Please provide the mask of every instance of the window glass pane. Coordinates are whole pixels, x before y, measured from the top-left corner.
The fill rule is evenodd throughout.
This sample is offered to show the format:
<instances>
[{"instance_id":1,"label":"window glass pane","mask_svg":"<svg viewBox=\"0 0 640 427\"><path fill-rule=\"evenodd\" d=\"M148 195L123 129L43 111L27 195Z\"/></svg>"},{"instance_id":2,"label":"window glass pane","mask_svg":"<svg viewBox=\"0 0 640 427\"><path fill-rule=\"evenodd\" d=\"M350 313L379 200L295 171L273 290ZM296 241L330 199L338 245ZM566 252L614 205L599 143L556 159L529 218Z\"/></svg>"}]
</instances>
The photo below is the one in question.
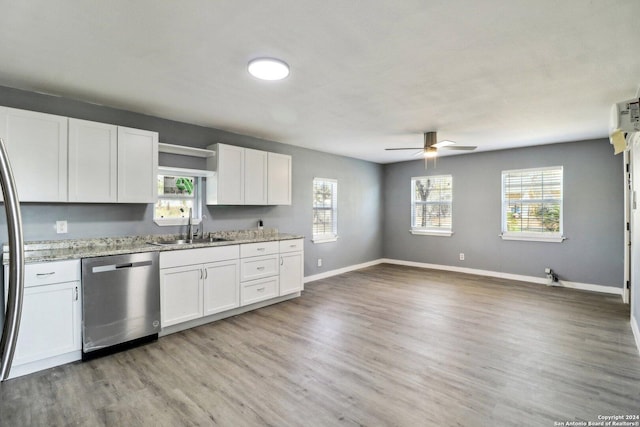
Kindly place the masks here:
<instances>
[{"instance_id":1,"label":"window glass pane","mask_svg":"<svg viewBox=\"0 0 640 427\"><path fill-rule=\"evenodd\" d=\"M452 179L451 175L443 175L439 176L417 177L412 178L412 221L411 225L413 230L445 230L450 231L452 227L452 211L451 207L452 199Z\"/></svg>"},{"instance_id":2,"label":"window glass pane","mask_svg":"<svg viewBox=\"0 0 640 427\"><path fill-rule=\"evenodd\" d=\"M503 181L503 232L518 233L534 233L561 234L562 216L562 207L563 167L553 167L551 168L540 168L515 171L503 171L502 177Z\"/></svg>"},{"instance_id":3,"label":"window glass pane","mask_svg":"<svg viewBox=\"0 0 640 427\"><path fill-rule=\"evenodd\" d=\"M314 237L333 237L337 236L337 181L329 179L315 178L313 181L313 218L312 231Z\"/></svg>"},{"instance_id":4,"label":"window glass pane","mask_svg":"<svg viewBox=\"0 0 640 427\"><path fill-rule=\"evenodd\" d=\"M189 213L189 208L193 208L193 199L163 199L159 198L155 207L155 218L187 218Z\"/></svg>"}]
</instances>

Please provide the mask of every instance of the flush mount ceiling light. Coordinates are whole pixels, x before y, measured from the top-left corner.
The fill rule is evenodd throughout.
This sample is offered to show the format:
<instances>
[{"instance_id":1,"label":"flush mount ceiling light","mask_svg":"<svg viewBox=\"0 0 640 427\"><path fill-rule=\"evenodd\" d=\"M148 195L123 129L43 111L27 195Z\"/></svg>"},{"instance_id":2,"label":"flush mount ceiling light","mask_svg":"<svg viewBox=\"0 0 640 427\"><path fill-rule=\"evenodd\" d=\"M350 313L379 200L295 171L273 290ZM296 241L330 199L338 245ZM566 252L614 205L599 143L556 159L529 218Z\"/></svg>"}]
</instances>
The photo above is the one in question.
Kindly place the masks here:
<instances>
[{"instance_id":1,"label":"flush mount ceiling light","mask_svg":"<svg viewBox=\"0 0 640 427\"><path fill-rule=\"evenodd\" d=\"M285 79L289 74L289 66L283 61L273 58L257 58L250 61L248 65L248 70L250 74L259 79L271 81Z\"/></svg>"}]
</instances>

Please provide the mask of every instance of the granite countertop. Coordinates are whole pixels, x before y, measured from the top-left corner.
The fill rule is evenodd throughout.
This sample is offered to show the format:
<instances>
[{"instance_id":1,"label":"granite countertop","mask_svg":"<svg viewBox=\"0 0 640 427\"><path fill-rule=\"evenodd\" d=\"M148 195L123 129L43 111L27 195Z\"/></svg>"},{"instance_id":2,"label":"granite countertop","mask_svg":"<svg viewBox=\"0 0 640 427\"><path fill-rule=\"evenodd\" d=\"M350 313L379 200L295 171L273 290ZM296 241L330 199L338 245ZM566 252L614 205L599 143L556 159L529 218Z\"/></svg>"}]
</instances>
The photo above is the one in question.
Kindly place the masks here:
<instances>
[{"instance_id":1,"label":"granite countertop","mask_svg":"<svg viewBox=\"0 0 640 427\"><path fill-rule=\"evenodd\" d=\"M246 243L254 243L304 238L304 236L286 233L281 233L276 229L269 229L261 230L254 229L248 230L223 231L210 233L211 237L216 238L229 239L224 241L177 244L158 244L158 242L175 240L184 238L184 235L156 235L112 237L85 239L25 242L24 252L26 263L46 262L133 253L190 249L234 245ZM4 243L2 262L6 265L9 259L8 245Z\"/></svg>"}]
</instances>

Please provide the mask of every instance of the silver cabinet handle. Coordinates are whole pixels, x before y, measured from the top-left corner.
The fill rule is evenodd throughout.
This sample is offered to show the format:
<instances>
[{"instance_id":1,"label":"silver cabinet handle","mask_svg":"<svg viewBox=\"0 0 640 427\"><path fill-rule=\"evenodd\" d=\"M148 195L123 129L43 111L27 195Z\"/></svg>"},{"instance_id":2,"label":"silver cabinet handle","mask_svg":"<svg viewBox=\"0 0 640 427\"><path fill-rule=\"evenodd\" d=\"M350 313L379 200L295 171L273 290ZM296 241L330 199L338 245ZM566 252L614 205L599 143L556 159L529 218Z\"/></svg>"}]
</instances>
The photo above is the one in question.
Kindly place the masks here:
<instances>
[{"instance_id":1,"label":"silver cabinet handle","mask_svg":"<svg viewBox=\"0 0 640 427\"><path fill-rule=\"evenodd\" d=\"M203 279L203 271L204 270L200 269L200 279Z\"/></svg>"},{"instance_id":2,"label":"silver cabinet handle","mask_svg":"<svg viewBox=\"0 0 640 427\"><path fill-rule=\"evenodd\" d=\"M259 247L261 248L257 248L257 251L264 251L267 249L263 247Z\"/></svg>"},{"instance_id":3,"label":"silver cabinet handle","mask_svg":"<svg viewBox=\"0 0 640 427\"><path fill-rule=\"evenodd\" d=\"M257 267L258 272L259 271L262 271L266 268L263 266L259 266L261 267Z\"/></svg>"},{"instance_id":4,"label":"silver cabinet handle","mask_svg":"<svg viewBox=\"0 0 640 427\"><path fill-rule=\"evenodd\" d=\"M208 277L208 270L206 268L204 269L205 279L209 278Z\"/></svg>"},{"instance_id":5,"label":"silver cabinet handle","mask_svg":"<svg viewBox=\"0 0 640 427\"><path fill-rule=\"evenodd\" d=\"M76 285L75 290L75 299L73 300L77 301L78 299L79 294L78 293L78 288Z\"/></svg>"},{"instance_id":6,"label":"silver cabinet handle","mask_svg":"<svg viewBox=\"0 0 640 427\"><path fill-rule=\"evenodd\" d=\"M291 247L289 248L295 248L298 246L294 244L293 244L289 246Z\"/></svg>"},{"instance_id":7,"label":"silver cabinet handle","mask_svg":"<svg viewBox=\"0 0 640 427\"><path fill-rule=\"evenodd\" d=\"M280 262L281 267L283 264L283 257L281 257Z\"/></svg>"},{"instance_id":8,"label":"silver cabinet handle","mask_svg":"<svg viewBox=\"0 0 640 427\"><path fill-rule=\"evenodd\" d=\"M260 287L262 288L255 289L259 292L263 292L265 289L265 287Z\"/></svg>"},{"instance_id":9,"label":"silver cabinet handle","mask_svg":"<svg viewBox=\"0 0 640 427\"><path fill-rule=\"evenodd\" d=\"M55 270L54 272L42 273L37 273L36 275L37 277L41 277L50 276L55 274Z\"/></svg>"}]
</instances>

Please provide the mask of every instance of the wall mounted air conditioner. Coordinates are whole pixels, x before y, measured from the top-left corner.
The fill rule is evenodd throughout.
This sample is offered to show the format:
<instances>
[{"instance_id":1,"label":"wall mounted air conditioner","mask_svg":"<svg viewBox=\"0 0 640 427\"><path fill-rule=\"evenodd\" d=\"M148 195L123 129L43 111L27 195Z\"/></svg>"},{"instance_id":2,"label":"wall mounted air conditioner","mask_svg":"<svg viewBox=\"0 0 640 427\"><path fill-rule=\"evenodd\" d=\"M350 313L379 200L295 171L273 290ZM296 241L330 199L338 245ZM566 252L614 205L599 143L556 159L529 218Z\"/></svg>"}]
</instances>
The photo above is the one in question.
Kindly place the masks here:
<instances>
[{"instance_id":1,"label":"wall mounted air conditioner","mask_svg":"<svg viewBox=\"0 0 640 427\"><path fill-rule=\"evenodd\" d=\"M635 98L629 100L613 104L611 111L610 124L610 130L609 134L611 143L614 147L614 155L622 152L629 148L628 142L632 134L640 131L640 99Z\"/></svg>"}]
</instances>

